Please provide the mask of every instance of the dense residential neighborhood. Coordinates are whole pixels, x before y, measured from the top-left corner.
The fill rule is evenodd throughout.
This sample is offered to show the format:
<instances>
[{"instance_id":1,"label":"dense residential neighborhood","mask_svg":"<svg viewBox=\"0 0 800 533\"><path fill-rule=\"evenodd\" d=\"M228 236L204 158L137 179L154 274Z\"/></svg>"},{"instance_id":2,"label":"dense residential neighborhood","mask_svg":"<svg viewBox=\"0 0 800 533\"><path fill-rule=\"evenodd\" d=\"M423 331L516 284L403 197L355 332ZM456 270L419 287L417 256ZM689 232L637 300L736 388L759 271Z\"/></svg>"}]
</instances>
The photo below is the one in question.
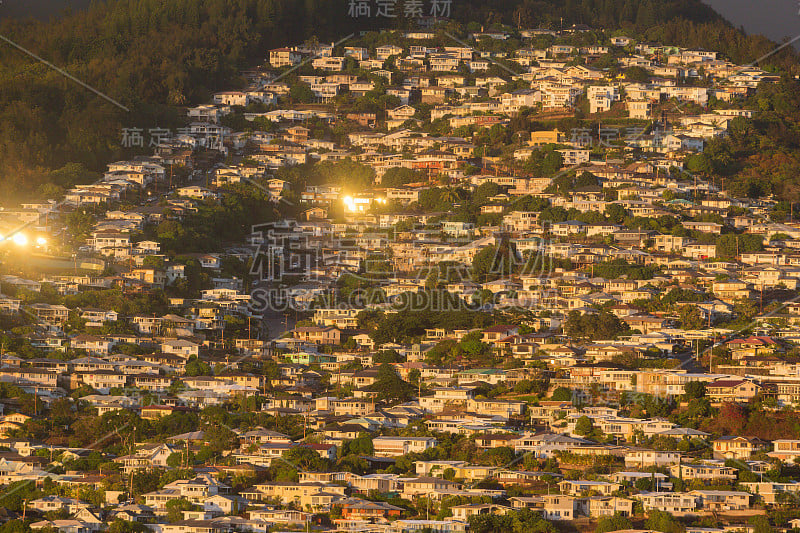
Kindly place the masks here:
<instances>
[{"instance_id":1,"label":"dense residential neighborhood","mask_svg":"<svg viewBox=\"0 0 800 533\"><path fill-rule=\"evenodd\" d=\"M649 41L576 24L563 30L479 28L464 42L447 42L435 28L365 34L337 45L312 40L265 51L265 64L241 73L203 105L181 109L186 127L156 132L127 127L122 133L131 159L110 162L96 182L71 186L61 201L30 203L0 212L4 238L0 304L0 521L49 532L258 533L294 530L373 532L614 531L725 533L798 529L800 525L800 327L800 224L791 201L736 194L711 172L721 138L741 135L766 107L752 105L757 88L780 83L780 76L753 65L736 65L717 52Z\"/></svg>"}]
</instances>

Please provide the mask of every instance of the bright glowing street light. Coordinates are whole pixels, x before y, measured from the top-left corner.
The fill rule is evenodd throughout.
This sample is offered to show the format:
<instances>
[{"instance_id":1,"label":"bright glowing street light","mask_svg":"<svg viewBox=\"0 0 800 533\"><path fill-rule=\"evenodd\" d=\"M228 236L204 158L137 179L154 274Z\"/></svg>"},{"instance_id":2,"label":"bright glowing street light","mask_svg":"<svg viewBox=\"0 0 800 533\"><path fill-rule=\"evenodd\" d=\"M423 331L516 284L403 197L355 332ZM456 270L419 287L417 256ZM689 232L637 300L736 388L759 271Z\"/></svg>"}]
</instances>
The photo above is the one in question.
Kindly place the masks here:
<instances>
[{"instance_id":1,"label":"bright glowing street light","mask_svg":"<svg viewBox=\"0 0 800 533\"><path fill-rule=\"evenodd\" d=\"M27 237L24 234L20 233L15 233L12 238L13 242L19 246L23 246L27 245L28 241Z\"/></svg>"},{"instance_id":2,"label":"bright glowing street light","mask_svg":"<svg viewBox=\"0 0 800 533\"><path fill-rule=\"evenodd\" d=\"M37 245L42 246L43 246L47 243L47 239L43 237L38 237L36 240Z\"/></svg>"}]
</instances>

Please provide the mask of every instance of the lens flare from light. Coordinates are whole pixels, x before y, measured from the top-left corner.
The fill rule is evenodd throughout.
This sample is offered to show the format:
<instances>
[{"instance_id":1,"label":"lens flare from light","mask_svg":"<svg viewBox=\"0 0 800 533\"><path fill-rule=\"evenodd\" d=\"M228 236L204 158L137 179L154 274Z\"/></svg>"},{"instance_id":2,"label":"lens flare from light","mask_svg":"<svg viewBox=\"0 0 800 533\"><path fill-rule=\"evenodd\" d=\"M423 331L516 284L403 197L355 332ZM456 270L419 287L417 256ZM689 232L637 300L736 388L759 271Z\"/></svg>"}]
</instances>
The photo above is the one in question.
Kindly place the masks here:
<instances>
[{"instance_id":1,"label":"lens flare from light","mask_svg":"<svg viewBox=\"0 0 800 533\"><path fill-rule=\"evenodd\" d=\"M27 237L24 234L20 233L15 233L12 238L13 242L19 246L23 246L27 245L28 241Z\"/></svg>"},{"instance_id":2,"label":"lens flare from light","mask_svg":"<svg viewBox=\"0 0 800 533\"><path fill-rule=\"evenodd\" d=\"M47 242L47 240L43 237L38 237L36 240L37 245L42 246L46 244Z\"/></svg>"}]
</instances>

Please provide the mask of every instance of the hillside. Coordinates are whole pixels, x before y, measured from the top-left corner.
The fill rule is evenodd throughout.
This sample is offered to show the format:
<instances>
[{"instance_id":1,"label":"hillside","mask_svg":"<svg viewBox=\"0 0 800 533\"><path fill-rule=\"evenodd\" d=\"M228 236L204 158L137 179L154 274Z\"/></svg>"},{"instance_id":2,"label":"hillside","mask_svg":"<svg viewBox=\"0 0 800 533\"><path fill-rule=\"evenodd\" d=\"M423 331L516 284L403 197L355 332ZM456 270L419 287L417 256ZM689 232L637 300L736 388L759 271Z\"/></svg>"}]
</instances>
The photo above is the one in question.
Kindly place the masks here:
<instances>
[{"instance_id":1,"label":"hillside","mask_svg":"<svg viewBox=\"0 0 800 533\"><path fill-rule=\"evenodd\" d=\"M34 196L53 197L76 181L88 179L108 161L125 155L120 147L121 127L174 127L181 124L183 112L177 107L205 102L213 91L228 88L241 68L262 62L269 48L315 36L322 41L331 41L352 31L383 23L388 19L349 19L343 2L331 0L268 0L208 1L110 0L50 22L6 20L0 23L0 33L27 48L131 109L127 113L7 45L0 46L0 194L7 201ZM698 0L647 1L615 0L502 0L490 3L471 0L454 3L449 31L465 37L467 30L499 24L557 28L562 24L583 23L677 45L716 49L735 62L746 63L770 51L775 45L761 37L747 37ZM794 63L788 49L768 59L773 65L788 67ZM407 22L397 18L395 25L406 26Z\"/></svg>"}]
</instances>

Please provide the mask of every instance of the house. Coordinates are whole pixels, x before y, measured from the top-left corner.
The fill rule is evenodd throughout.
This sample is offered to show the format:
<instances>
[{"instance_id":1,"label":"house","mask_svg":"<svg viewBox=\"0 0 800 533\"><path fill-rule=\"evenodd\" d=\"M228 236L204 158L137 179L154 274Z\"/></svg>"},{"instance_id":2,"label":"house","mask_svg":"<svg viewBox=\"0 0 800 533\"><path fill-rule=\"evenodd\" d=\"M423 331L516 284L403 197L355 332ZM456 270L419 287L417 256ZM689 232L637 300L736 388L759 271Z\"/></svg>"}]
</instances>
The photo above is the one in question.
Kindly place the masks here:
<instances>
[{"instance_id":1,"label":"house","mask_svg":"<svg viewBox=\"0 0 800 533\"><path fill-rule=\"evenodd\" d=\"M72 498L66 498L53 495L31 500L28 504L29 508L43 513L48 512L65 510L70 514L75 513L81 506L87 506L87 504L83 504Z\"/></svg>"},{"instance_id":2,"label":"house","mask_svg":"<svg viewBox=\"0 0 800 533\"><path fill-rule=\"evenodd\" d=\"M226 523L212 520L198 519L187 519L172 523L162 523L152 524L150 529L155 533L227 533L232 530Z\"/></svg>"},{"instance_id":3,"label":"house","mask_svg":"<svg viewBox=\"0 0 800 533\"><path fill-rule=\"evenodd\" d=\"M634 501L629 499L611 496L590 496L592 497L583 498L577 501L580 512L584 515L593 518L618 515L623 516L632 516Z\"/></svg>"},{"instance_id":4,"label":"house","mask_svg":"<svg viewBox=\"0 0 800 533\"><path fill-rule=\"evenodd\" d=\"M655 510L668 512L673 514L682 513L689 513L695 511L697 507L697 496L687 493L657 492L645 492L634 496L641 501L645 511Z\"/></svg>"},{"instance_id":5,"label":"house","mask_svg":"<svg viewBox=\"0 0 800 533\"><path fill-rule=\"evenodd\" d=\"M736 300L743 299L749 299L755 294L753 290L749 288L748 283L732 278L721 281L717 281L713 283L712 290L715 296L724 302L733 304Z\"/></svg>"},{"instance_id":6,"label":"house","mask_svg":"<svg viewBox=\"0 0 800 533\"><path fill-rule=\"evenodd\" d=\"M707 394L710 399L717 402L747 402L755 398L762 388L752 381L743 379L726 379L715 381L706 385Z\"/></svg>"},{"instance_id":7,"label":"house","mask_svg":"<svg viewBox=\"0 0 800 533\"><path fill-rule=\"evenodd\" d=\"M399 456L411 453L420 453L430 448L435 447L438 443L437 439L430 437L400 437L382 436L372 440L375 455L379 457L386 457Z\"/></svg>"},{"instance_id":8,"label":"house","mask_svg":"<svg viewBox=\"0 0 800 533\"><path fill-rule=\"evenodd\" d=\"M700 508L705 511L727 511L748 509L750 506L751 495L747 492L735 491L713 490L695 490L688 493L696 497Z\"/></svg>"},{"instance_id":9,"label":"house","mask_svg":"<svg viewBox=\"0 0 800 533\"><path fill-rule=\"evenodd\" d=\"M85 350L92 355L104 355L109 353L111 348L115 343L108 339L102 337L91 335L81 334L74 337L70 340L70 346L74 349Z\"/></svg>"},{"instance_id":10,"label":"house","mask_svg":"<svg viewBox=\"0 0 800 533\"><path fill-rule=\"evenodd\" d=\"M174 354L185 358L186 359L193 356L195 357L199 356L199 345L191 341L180 339L175 340L169 340L162 343L161 348L162 352L169 354Z\"/></svg>"},{"instance_id":11,"label":"house","mask_svg":"<svg viewBox=\"0 0 800 533\"><path fill-rule=\"evenodd\" d=\"M427 412L440 412L449 407L459 406L466 407L468 402L475 396L474 388L466 387L438 387L433 389L434 394L431 396L424 396L419 398L420 407Z\"/></svg>"},{"instance_id":12,"label":"house","mask_svg":"<svg viewBox=\"0 0 800 533\"><path fill-rule=\"evenodd\" d=\"M246 502L242 499L236 496L216 494L209 497L202 502L203 509L206 513L210 513L214 515L224 515L237 514L239 510L246 507Z\"/></svg>"},{"instance_id":13,"label":"house","mask_svg":"<svg viewBox=\"0 0 800 533\"><path fill-rule=\"evenodd\" d=\"M169 456L180 451L175 447L164 443L153 445L145 445L140 447L132 454L121 456L114 458L114 462L121 463L123 472L127 474L140 469L167 468L167 460Z\"/></svg>"},{"instance_id":14,"label":"house","mask_svg":"<svg viewBox=\"0 0 800 533\"><path fill-rule=\"evenodd\" d=\"M468 504L451 506L452 515L455 520L467 522L471 516L490 514L504 514L512 509L508 507L491 503L472 503Z\"/></svg>"},{"instance_id":15,"label":"house","mask_svg":"<svg viewBox=\"0 0 800 533\"><path fill-rule=\"evenodd\" d=\"M800 456L800 440L792 439L778 439L773 441L773 451L768 453L769 456L780 460L787 463L793 463L796 458Z\"/></svg>"},{"instance_id":16,"label":"house","mask_svg":"<svg viewBox=\"0 0 800 533\"><path fill-rule=\"evenodd\" d=\"M29 306L28 309L39 319L49 324L56 325L64 325L68 319L69 313L69 309L62 305L54 305L43 303L36 303Z\"/></svg>"},{"instance_id":17,"label":"house","mask_svg":"<svg viewBox=\"0 0 800 533\"><path fill-rule=\"evenodd\" d=\"M269 55L269 61L271 66L275 68L279 68L287 66L292 66L297 64L302 60L302 55L298 52L284 47L270 50Z\"/></svg>"},{"instance_id":18,"label":"house","mask_svg":"<svg viewBox=\"0 0 800 533\"><path fill-rule=\"evenodd\" d=\"M775 504L789 496L795 499L800 493L800 485L797 481L779 482L767 482L745 482L740 484L750 493L757 495L765 503L769 505Z\"/></svg>"},{"instance_id":19,"label":"house","mask_svg":"<svg viewBox=\"0 0 800 533\"><path fill-rule=\"evenodd\" d=\"M294 338L307 342L319 345L338 345L341 341L341 332L338 328L331 326L326 327L298 327L291 331Z\"/></svg>"},{"instance_id":20,"label":"house","mask_svg":"<svg viewBox=\"0 0 800 533\"><path fill-rule=\"evenodd\" d=\"M487 329L483 330L482 341L486 343L492 344L507 337L516 335L520 332L517 326L503 325L497 325L499 326L494 326Z\"/></svg>"},{"instance_id":21,"label":"house","mask_svg":"<svg viewBox=\"0 0 800 533\"><path fill-rule=\"evenodd\" d=\"M728 480L733 481L737 479L737 468L729 467L722 465L683 463L679 465L674 465L669 468L670 474L674 477L689 480L699 479L700 480Z\"/></svg>"},{"instance_id":22,"label":"house","mask_svg":"<svg viewBox=\"0 0 800 533\"><path fill-rule=\"evenodd\" d=\"M347 488L341 485L317 483L269 482L257 484L251 489L241 491L240 496L250 501L265 501L269 499L275 499L286 503L293 502L304 508L308 507L312 510L328 509L336 502L343 499Z\"/></svg>"},{"instance_id":23,"label":"house","mask_svg":"<svg viewBox=\"0 0 800 533\"><path fill-rule=\"evenodd\" d=\"M420 520L401 519L392 523L393 531L397 533L420 533L424 532L435 533L466 533L468 527L468 523L448 519L442 520Z\"/></svg>"},{"instance_id":24,"label":"house","mask_svg":"<svg viewBox=\"0 0 800 533\"><path fill-rule=\"evenodd\" d=\"M761 451L766 451L768 447L768 443L756 437L734 436L723 436L712 441L713 449L713 457L716 459L728 459L747 460L755 453Z\"/></svg>"},{"instance_id":25,"label":"house","mask_svg":"<svg viewBox=\"0 0 800 533\"><path fill-rule=\"evenodd\" d=\"M563 494L578 495L585 493L597 493L601 495L610 495L621 487L618 483L614 483L602 481L566 480L559 483L559 488Z\"/></svg>"},{"instance_id":26,"label":"house","mask_svg":"<svg viewBox=\"0 0 800 533\"><path fill-rule=\"evenodd\" d=\"M538 513L547 520L555 521L568 520L572 520L577 517L578 509L578 502L577 498L567 495L553 495L548 494L544 495L523 497L514 497L508 498L511 504L513 509L528 508Z\"/></svg>"},{"instance_id":27,"label":"house","mask_svg":"<svg viewBox=\"0 0 800 533\"><path fill-rule=\"evenodd\" d=\"M369 520L401 516L403 509L380 501L370 501L357 498L349 498L335 502L334 507L340 509L343 519L354 519Z\"/></svg>"},{"instance_id":28,"label":"house","mask_svg":"<svg viewBox=\"0 0 800 533\"><path fill-rule=\"evenodd\" d=\"M429 498L437 491L445 491L457 489L460 485L454 482L445 480L439 477L421 477L404 480L402 484L402 496L411 499L419 495L424 495Z\"/></svg>"},{"instance_id":29,"label":"house","mask_svg":"<svg viewBox=\"0 0 800 533\"><path fill-rule=\"evenodd\" d=\"M141 408L140 415L142 419L154 420L177 412L188 411L191 409L184 407L178 407L167 405L150 405Z\"/></svg>"},{"instance_id":30,"label":"house","mask_svg":"<svg viewBox=\"0 0 800 533\"><path fill-rule=\"evenodd\" d=\"M60 533L93 533L94 529L90 525L79 520L69 519L59 519L55 520L44 520L30 524L30 528L37 531L41 530L52 531L54 530Z\"/></svg>"},{"instance_id":31,"label":"house","mask_svg":"<svg viewBox=\"0 0 800 533\"><path fill-rule=\"evenodd\" d=\"M624 460L626 467L637 467L642 468L654 466L660 467L673 465L681 463L681 453L673 451L666 451L643 449L629 451L625 453Z\"/></svg>"}]
</instances>

